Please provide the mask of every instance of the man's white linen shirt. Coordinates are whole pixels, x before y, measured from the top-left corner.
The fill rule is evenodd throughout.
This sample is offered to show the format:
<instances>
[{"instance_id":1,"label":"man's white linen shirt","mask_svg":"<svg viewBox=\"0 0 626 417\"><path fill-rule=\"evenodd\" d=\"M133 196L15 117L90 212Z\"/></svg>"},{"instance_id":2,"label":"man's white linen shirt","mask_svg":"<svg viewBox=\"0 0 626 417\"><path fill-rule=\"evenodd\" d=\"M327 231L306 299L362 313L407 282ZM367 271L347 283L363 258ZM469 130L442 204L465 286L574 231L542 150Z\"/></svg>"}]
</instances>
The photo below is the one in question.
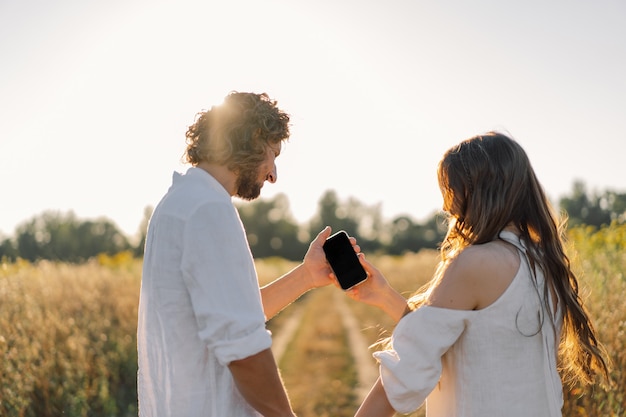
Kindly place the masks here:
<instances>
[{"instance_id":1,"label":"man's white linen shirt","mask_svg":"<svg viewBox=\"0 0 626 417\"><path fill-rule=\"evenodd\" d=\"M265 326L265 320L255 267L242 223L229 195L219 182L204 170L192 166L184 175L174 173L173 184L154 211L149 225L145 250L138 319L138 383L139 413L140 417L255 416L260 415L241 397L228 368L228 363L259 353L271 346L271 337Z\"/></svg>"}]
</instances>

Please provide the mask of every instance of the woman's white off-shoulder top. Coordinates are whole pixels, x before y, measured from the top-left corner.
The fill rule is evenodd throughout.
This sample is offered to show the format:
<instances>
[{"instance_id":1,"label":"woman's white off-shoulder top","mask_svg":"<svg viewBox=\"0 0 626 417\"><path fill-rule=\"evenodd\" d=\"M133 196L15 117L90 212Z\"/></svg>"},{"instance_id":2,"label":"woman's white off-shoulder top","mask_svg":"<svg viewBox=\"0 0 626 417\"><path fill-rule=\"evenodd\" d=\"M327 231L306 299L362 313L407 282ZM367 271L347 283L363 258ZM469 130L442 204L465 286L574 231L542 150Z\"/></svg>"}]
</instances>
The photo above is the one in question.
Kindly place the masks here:
<instances>
[{"instance_id":1,"label":"woman's white off-shoulder top","mask_svg":"<svg viewBox=\"0 0 626 417\"><path fill-rule=\"evenodd\" d=\"M516 235L503 231L499 236L519 248L521 258L520 267L513 281L496 302L481 310L466 311L423 306L403 318L393 332L391 349L373 353L380 364L380 372L386 394L394 409L402 413L412 412L426 401L427 417L525 417L560 416L563 402L561 380L557 370L556 359L562 319L561 313L551 314L543 301L543 274L537 269L535 283L522 245Z\"/></svg>"}]
</instances>

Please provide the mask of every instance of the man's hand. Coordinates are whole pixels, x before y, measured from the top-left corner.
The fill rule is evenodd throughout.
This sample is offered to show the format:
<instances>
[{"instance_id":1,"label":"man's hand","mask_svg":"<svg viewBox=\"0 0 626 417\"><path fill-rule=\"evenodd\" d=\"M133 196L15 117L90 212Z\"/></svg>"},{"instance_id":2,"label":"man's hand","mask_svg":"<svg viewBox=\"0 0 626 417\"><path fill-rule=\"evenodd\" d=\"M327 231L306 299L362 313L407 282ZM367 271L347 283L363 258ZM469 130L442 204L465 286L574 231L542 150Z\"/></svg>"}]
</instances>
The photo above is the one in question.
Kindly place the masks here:
<instances>
[{"instance_id":1,"label":"man's hand","mask_svg":"<svg viewBox=\"0 0 626 417\"><path fill-rule=\"evenodd\" d=\"M309 290L331 284L339 285L328 263L322 246L331 233L331 228L326 226L311 243L302 263L284 275L261 288L261 294L266 320L270 319L288 305ZM354 249L357 254L360 250L354 237L349 237Z\"/></svg>"},{"instance_id":2,"label":"man's hand","mask_svg":"<svg viewBox=\"0 0 626 417\"><path fill-rule=\"evenodd\" d=\"M332 283L339 287L339 285L334 274L327 261L323 247L326 240L331 234L332 230L329 225L323 229L311 243L307 252L305 255L303 265L309 276L311 288L321 287ZM356 254L360 253L360 247L354 237L348 237Z\"/></svg>"},{"instance_id":3,"label":"man's hand","mask_svg":"<svg viewBox=\"0 0 626 417\"><path fill-rule=\"evenodd\" d=\"M327 226L322 230L310 244L303 261L303 267L308 276L309 284L310 289L324 286L334 282L332 270L327 262L323 248L323 245L328 237L330 236L332 231L331 227Z\"/></svg>"}]
</instances>

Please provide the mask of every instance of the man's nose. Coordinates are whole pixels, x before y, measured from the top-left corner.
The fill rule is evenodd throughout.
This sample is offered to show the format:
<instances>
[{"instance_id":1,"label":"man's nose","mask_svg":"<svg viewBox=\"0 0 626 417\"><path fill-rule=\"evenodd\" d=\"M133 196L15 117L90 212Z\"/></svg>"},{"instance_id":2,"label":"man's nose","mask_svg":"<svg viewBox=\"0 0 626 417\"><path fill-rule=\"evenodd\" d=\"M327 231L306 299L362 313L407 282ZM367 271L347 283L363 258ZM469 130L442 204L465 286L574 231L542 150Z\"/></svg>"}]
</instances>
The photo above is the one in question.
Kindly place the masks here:
<instances>
[{"instance_id":1,"label":"man's nose","mask_svg":"<svg viewBox=\"0 0 626 417\"><path fill-rule=\"evenodd\" d=\"M267 175L266 180L267 181L271 183L275 183L277 180L277 168L275 164L271 172Z\"/></svg>"}]
</instances>

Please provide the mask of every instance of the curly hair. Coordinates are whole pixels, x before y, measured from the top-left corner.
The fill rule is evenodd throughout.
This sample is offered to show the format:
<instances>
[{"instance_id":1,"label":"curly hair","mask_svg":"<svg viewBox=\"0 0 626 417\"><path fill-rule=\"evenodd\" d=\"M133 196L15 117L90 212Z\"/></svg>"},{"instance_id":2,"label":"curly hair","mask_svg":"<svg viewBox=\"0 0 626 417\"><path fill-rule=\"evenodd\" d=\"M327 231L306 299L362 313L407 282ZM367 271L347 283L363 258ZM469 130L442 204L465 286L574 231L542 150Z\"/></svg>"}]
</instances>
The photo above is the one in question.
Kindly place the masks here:
<instances>
[{"instance_id":1,"label":"curly hair","mask_svg":"<svg viewBox=\"0 0 626 417\"><path fill-rule=\"evenodd\" d=\"M447 261L454 257L467 246L493 241L508 224L512 224L520 230L522 239L528 244L528 255L532 263L540 268L546 278L544 292L547 300L548 286L552 287L565 307L564 333L560 346L563 370L570 381L576 379L586 383L592 382L596 373L609 380L608 362L606 353L596 337L596 333L578 292L578 281L570 266L570 261L564 250L566 222L556 215L537 178L525 151L516 141L501 133L490 132L466 140L448 150L438 165L438 178L444 202L444 210L449 216L448 232L441 246L442 260L439 271L443 269Z\"/></svg>"},{"instance_id":2,"label":"curly hair","mask_svg":"<svg viewBox=\"0 0 626 417\"><path fill-rule=\"evenodd\" d=\"M198 112L194 124L188 127L186 134L186 151L184 155L185 161L195 166L204 161L212 163L225 164L231 171L238 172L247 168L254 168L264 159L267 146L278 143L289 138L289 115L278 108L276 101L270 99L266 93L257 94L232 91L226 96L223 103L206 111Z\"/></svg>"}]
</instances>

